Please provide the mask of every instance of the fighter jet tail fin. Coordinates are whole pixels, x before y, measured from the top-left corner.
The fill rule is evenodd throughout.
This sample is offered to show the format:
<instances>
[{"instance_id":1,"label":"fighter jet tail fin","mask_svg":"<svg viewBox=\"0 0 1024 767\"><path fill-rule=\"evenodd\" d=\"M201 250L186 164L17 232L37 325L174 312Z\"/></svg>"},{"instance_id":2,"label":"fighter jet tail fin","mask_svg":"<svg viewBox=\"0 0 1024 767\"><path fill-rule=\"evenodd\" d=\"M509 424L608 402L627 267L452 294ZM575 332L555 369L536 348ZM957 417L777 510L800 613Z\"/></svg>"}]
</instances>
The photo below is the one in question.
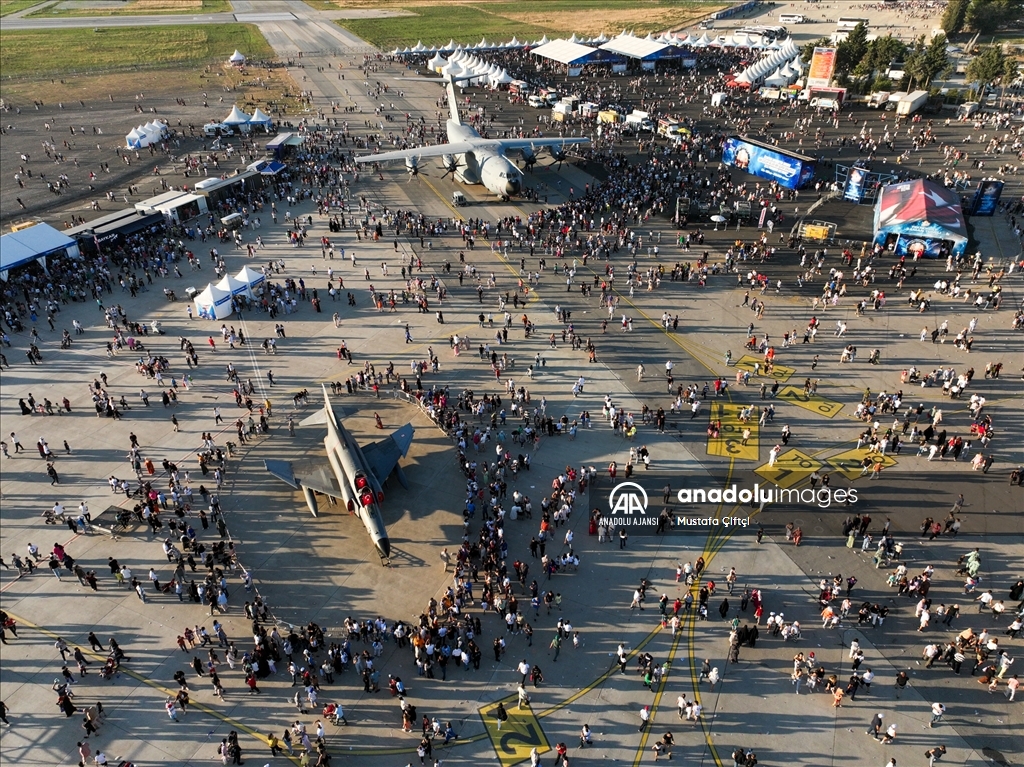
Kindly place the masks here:
<instances>
[{"instance_id":1,"label":"fighter jet tail fin","mask_svg":"<svg viewBox=\"0 0 1024 767\"><path fill-rule=\"evenodd\" d=\"M373 472L378 481L382 484L397 466L400 458L405 456L413 439L414 429L410 422L408 423L383 440L361 447L362 453L369 467ZM402 482L404 487L406 482Z\"/></svg>"}]
</instances>

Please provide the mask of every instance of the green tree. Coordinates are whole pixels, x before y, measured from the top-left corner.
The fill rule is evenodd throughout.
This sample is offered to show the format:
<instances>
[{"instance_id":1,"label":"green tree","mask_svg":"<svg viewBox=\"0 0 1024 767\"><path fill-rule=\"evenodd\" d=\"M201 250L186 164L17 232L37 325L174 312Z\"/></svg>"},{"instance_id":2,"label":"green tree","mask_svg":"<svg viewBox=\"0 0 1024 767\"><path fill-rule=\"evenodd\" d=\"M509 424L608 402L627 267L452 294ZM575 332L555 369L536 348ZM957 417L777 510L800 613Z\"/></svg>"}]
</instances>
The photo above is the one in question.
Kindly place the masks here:
<instances>
[{"instance_id":1,"label":"green tree","mask_svg":"<svg viewBox=\"0 0 1024 767\"><path fill-rule=\"evenodd\" d=\"M950 67L946 50L947 42L945 36L941 34L934 37L927 45L923 35L916 41L912 50L905 58L905 70L910 79L910 83L920 87L925 87L937 76L947 71Z\"/></svg>"},{"instance_id":2,"label":"green tree","mask_svg":"<svg viewBox=\"0 0 1024 767\"><path fill-rule=\"evenodd\" d=\"M856 68L868 51L867 33L868 34L867 26L862 22L857 24L850 32L846 39L839 43L837 47L835 72L837 77L845 78Z\"/></svg>"},{"instance_id":3,"label":"green tree","mask_svg":"<svg viewBox=\"0 0 1024 767\"><path fill-rule=\"evenodd\" d=\"M962 31L966 18L970 0L949 0L940 22L941 27L947 35L952 35Z\"/></svg>"},{"instance_id":4,"label":"green tree","mask_svg":"<svg viewBox=\"0 0 1024 767\"><path fill-rule=\"evenodd\" d=\"M971 0L965 16L965 26L984 35L992 34L998 30L1007 26L1009 22L1017 17L1021 10L1021 3L1016 0Z\"/></svg>"},{"instance_id":5,"label":"green tree","mask_svg":"<svg viewBox=\"0 0 1024 767\"><path fill-rule=\"evenodd\" d=\"M907 46L900 40L890 35L883 37L877 38L869 43L867 53L855 69L855 73L863 75L884 75L893 61L902 61L906 53Z\"/></svg>"},{"instance_id":6,"label":"green tree","mask_svg":"<svg viewBox=\"0 0 1024 767\"><path fill-rule=\"evenodd\" d=\"M976 82L987 86L1005 73L1007 58L1003 52L1001 46L987 46L971 60L966 69L966 77L968 82Z\"/></svg>"}]
</instances>

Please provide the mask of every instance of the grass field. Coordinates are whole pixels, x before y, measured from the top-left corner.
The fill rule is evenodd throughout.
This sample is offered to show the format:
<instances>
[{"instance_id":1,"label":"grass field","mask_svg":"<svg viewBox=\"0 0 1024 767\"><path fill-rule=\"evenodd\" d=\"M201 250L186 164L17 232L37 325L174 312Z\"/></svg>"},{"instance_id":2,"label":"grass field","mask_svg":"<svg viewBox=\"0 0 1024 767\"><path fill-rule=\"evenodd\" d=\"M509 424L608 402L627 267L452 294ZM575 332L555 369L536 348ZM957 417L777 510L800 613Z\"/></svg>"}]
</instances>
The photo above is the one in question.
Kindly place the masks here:
<instances>
[{"instance_id":1,"label":"grass field","mask_svg":"<svg viewBox=\"0 0 1024 767\"><path fill-rule=\"evenodd\" d=\"M66 3L58 3L28 15L32 18L43 18L80 17L99 17L139 15L192 14L201 14L229 12L231 8L230 0L128 0L116 8L91 7L89 2L82 3L80 7L63 7Z\"/></svg>"},{"instance_id":2,"label":"grass field","mask_svg":"<svg viewBox=\"0 0 1024 767\"><path fill-rule=\"evenodd\" d=\"M610 35L618 34L625 28L640 34L684 26L726 5L685 0L523 0L519 2L476 0L427 2L412 0L343 0L337 7L365 7L401 8L417 15L396 18L345 19L337 23L367 41L385 50L400 46L413 45L420 40L427 44L443 44L453 37L458 42L474 44L484 37L492 41L506 41L515 36L522 40L535 40L546 34L550 37L577 35L595 36L603 32Z\"/></svg>"},{"instance_id":3,"label":"grass field","mask_svg":"<svg viewBox=\"0 0 1024 767\"><path fill-rule=\"evenodd\" d=\"M274 58L273 51L254 25L236 24L221 25L29 30L0 33L0 71L4 79L31 76L37 77L118 69L137 61L146 68L225 61L236 48L254 60Z\"/></svg>"},{"instance_id":4,"label":"grass field","mask_svg":"<svg viewBox=\"0 0 1024 767\"><path fill-rule=\"evenodd\" d=\"M41 0L0 0L0 17L19 12L38 4Z\"/></svg>"}]
</instances>

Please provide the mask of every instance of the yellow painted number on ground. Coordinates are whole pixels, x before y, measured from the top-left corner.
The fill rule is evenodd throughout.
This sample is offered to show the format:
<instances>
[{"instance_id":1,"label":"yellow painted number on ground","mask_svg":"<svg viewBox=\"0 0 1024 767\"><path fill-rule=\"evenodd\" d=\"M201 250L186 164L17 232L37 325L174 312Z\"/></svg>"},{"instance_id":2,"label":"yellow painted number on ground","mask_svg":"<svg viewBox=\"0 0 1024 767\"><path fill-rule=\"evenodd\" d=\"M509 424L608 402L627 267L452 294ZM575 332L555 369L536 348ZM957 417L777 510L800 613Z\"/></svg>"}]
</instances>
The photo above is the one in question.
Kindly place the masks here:
<instances>
[{"instance_id":1,"label":"yellow painted number on ground","mask_svg":"<svg viewBox=\"0 0 1024 767\"><path fill-rule=\"evenodd\" d=\"M551 749L538 719L527 706L517 709L518 696L511 696L500 701L496 701L480 708L479 713L502 767L511 767L528 760L532 749L536 747L538 754L543 754ZM499 725L495 712L499 702L503 704L509 718Z\"/></svg>"}]
</instances>

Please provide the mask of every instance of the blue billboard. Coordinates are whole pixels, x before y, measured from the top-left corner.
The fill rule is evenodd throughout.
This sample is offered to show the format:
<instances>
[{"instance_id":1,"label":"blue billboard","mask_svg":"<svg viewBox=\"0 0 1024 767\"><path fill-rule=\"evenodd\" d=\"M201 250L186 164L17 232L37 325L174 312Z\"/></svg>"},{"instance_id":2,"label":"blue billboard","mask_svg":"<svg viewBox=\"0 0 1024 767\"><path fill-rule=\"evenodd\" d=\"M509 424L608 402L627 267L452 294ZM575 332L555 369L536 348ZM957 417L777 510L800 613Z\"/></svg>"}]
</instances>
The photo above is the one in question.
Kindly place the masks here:
<instances>
[{"instance_id":1,"label":"blue billboard","mask_svg":"<svg viewBox=\"0 0 1024 767\"><path fill-rule=\"evenodd\" d=\"M896 241L893 251L896 256L906 256L912 259L925 257L930 258L944 258L949 252L950 241L936 238L913 236L908 236L901 234Z\"/></svg>"},{"instance_id":2,"label":"blue billboard","mask_svg":"<svg viewBox=\"0 0 1024 767\"><path fill-rule=\"evenodd\" d=\"M972 202L972 215L983 216L994 216L1001 194L1004 185L1003 182L995 179L987 179L980 182Z\"/></svg>"},{"instance_id":3,"label":"blue billboard","mask_svg":"<svg viewBox=\"0 0 1024 767\"><path fill-rule=\"evenodd\" d=\"M847 182L844 190L843 199L849 201L859 204L863 199L866 189L866 185L869 173L866 169L857 167L850 167Z\"/></svg>"},{"instance_id":4,"label":"blue billboard","mask_svg":"<svg viewBox=\"0 0 1024 767\"><path fill-rule=\"evenodd\" d=\"M814 177L816 161L812 158L775 148L763 143L735 137L726 138L723 148L723 162L753 175L768 179L790 189L799 189L808 185Z\"/></svg>"}]
</instances>

